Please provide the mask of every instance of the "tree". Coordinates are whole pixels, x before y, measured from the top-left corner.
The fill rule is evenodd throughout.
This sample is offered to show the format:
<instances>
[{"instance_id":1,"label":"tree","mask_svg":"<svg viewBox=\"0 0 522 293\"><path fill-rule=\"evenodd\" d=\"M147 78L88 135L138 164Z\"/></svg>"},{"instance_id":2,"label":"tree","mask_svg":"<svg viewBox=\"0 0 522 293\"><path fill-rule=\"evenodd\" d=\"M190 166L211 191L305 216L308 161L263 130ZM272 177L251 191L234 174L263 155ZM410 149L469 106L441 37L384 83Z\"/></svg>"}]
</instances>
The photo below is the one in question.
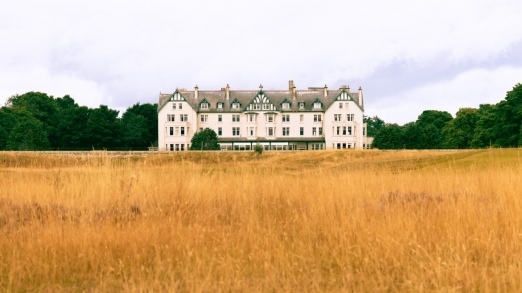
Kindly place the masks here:
<instances>
[{"instance_id":1,"label":"tree","mask_svg":"<svg viewBox=\"0 0 522 293\"><path fill-rule=\"evenodd\" d=\"M481 104L477 112L478 116L472 141L471 142L471 146L474 148L481 148L491 146L499 146L499 129L501 126L501 119L500 114L498 110L498 106L489 104Z\"/></svg>"},{"instance_id":2,"label":"tree","mask_svg":"<svg viewBox=\"0 0 522 293\"><path fill-rule=\"evenodd\" d=\"M220 148L217 135L214 130L213 130L209 128L205 128L204 130L195 133L191 141L191 145L190 149L193 150L219 150Z\"/></svg>"},{"instance_id":3,"label":"tree","mask_svg":"<svg viewBox=\"0 0 522 293\"><path fill-rule=\"evenodd\" d=\"M474 108L461 108L456 114L456 118L450 121L443 127L442 132L443 140L443 145L445 148L458 149L462 149L471 148L471 143L473 139L476 125L479 117L478 110Z\"/></svg>"},{"instance_id":4,"label":"tree","mask_svg":"<svg viewBox=\"0 0 522 293\"><path fill-rule=\"evenodd\" d=\"M125 145L131 147L139 147L144 148L156 144L158 137L158 123L157 104L143 104L137 103L125 111L122 116L122 139Z\"/></svg>"},{"instance_id":5,"label":"tree","mask_svg":"<svg viewBox=\"0 0 522 293\"><path fill-rule=\"evenodd\" d=\"M87 139L86 143L91 146L101 148L120 146L120 125L118 117L119 111L110 109L105 105L100 105L100 108L90 109L88 110L87 129L86 133Z\"/></svg>"},{"instance_id":6,"label":"tree","mask_svg":"<svg viewBox=\"0 0 522 293\"><path fill-rule=\"evenodd\" d=\"M42 123L45 132L48 136L48 140L53 147L57 144L56 140L58 139L55 130L56 125L59 119L59 115L57 115L57 107L55 99L51 96L49 96L45 93L37 92L28 92L21 95L15 95L9 98L6 103L6 107L14 109L24 109L30 113L35 118Z\"/></svg>"},{"instance_id":7,"label":"tree","mask_svg":"<svg viewBox=\"0 0 522 293\"><path fill-rule=\"evenodd\" d=\"M45 131L45 127L42 122L32 117L29 117L18 122L11 131L7 143L7 149L14 150L45 150L50 149L50 144L47 137L47 133Z\"/></svg>"},{"instance_id":8,"label":"tree","mask_svg":"<svg viewBox=\"0 0 522 293\"><path fill-rule=\"evenodd\" d=\"M402 149L404 145L403 142L403 135L402 130L400 126L396 124L385 124L385 126L381 128L374 138L372 146L381 149Z\"/></svg>"},{"instance_id":9,"label":"tree","mask_svg":"<svg viewBox=\"0 0 522 293\"><path fill-rule=\"evenodd\" d=\"M443 143L442 130L447 123L453 119L450 113L445 111L429 110L425 110L419 116L416 122L415 121L415 126L418 127L417 131L418 139L418 143L415 148L420 149L438 149L443 147Z\"/></svg>"},{"instance_id":10,"label":"tree","mask_svg":"<svg viewBox=\"0 0 522 293\"><path fill-rule=\"evenodd\" d=\"M377 133L385 124L385 122L377 116L371 117L366 117L366 115L363 119L364 122L367 123L367 136L370 137L374 137Z\"/></svg>"}]
</instances>

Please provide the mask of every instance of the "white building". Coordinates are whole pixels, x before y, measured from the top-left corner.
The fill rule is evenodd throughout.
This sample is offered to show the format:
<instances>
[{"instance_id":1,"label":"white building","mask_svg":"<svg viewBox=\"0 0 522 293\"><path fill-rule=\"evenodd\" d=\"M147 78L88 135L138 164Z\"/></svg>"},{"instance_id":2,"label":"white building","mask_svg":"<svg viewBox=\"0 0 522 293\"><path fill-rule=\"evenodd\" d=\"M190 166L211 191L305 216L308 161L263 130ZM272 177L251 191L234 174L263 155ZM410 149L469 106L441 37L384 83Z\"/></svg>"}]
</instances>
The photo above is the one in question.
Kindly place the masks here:
<instances>
[{"instance_id":1,"label":"white building","mask_svg":"<svg viewBox=\"0 0 522 293\"><path fill-rule=\"evenodd\" d=\"M256 144L260 144L267 150L307 150L365 148L366 136L365 126L363 122L364 102L361 88L356 92L351 92L349 87L343 86L337 90L330 90L326 87L311 87L306 90L297 90L293 81L289 81L289 90L263 90L262 86L257 90L230 90L229 86L216 91L201 90L196 86L193 91L178 89L172 94L160 94L158 108L158 150L183 151L188 150L194 133L209 127L217 133L221 149L236 150L251 150Z\"/></svg>"}]
</instances>

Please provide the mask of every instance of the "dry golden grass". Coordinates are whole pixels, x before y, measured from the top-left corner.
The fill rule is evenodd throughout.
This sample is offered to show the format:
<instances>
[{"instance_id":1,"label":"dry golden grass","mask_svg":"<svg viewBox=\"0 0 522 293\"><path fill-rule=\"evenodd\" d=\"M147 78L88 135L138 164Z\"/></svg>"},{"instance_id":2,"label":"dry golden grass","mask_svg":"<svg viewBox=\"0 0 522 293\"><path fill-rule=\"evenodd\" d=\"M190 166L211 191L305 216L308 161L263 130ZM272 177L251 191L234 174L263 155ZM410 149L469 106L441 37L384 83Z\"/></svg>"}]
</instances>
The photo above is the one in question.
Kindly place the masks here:
<instances>
[{"instance_id":1,"label":"dry golden grass","mask_svg":"<svg viewBox=\"0 0 522 293\"><path fill-rule=\"evenodd\" d=\"M449 152L409 151L388 152L364 151L267 152L260 156L253 153L193 153L161 154L144 157L114 157L102 152L86 157L72 157L51 155L0 153L0 292L348 292L510 292L522 292L522 201L519 196L522 190L522 161L519 149Z\"/></svg>"}]
</instances>

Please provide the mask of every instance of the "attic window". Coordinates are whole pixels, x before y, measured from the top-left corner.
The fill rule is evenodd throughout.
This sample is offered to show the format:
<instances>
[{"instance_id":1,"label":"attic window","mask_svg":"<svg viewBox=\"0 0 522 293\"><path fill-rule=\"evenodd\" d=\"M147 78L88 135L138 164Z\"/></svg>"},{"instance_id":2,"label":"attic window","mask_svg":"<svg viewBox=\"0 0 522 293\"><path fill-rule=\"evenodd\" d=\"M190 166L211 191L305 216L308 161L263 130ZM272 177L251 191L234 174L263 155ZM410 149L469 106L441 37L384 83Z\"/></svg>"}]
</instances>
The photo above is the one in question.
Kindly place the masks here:
<instances>
[{"instance_id":1,"label":"attic window","mask_svg":"<svg viewBox=\"0 0 522 293\"><path fill-rule=\"evenodd\" d=\"M217 107L218 109L222 109L223 107L223 103L217 103Z\"/></svg>"},{"instance_id":2,"label":"attic window","mask_svg":"<svg viewBox=\"0 0 522 293\"><path fill-rule=\"evenodd\" d=\"M271 104L263 104L263 110L271 110Z\"/></svg>"},{"instance_id":3,"label":"attic window","mask_svg":"<svg viewBox=\"0 0 522 293\"><path fill-rule=\"evenodd\" d=\"M299 105L299 109L304 109L305 107L305 106L304 102L300 102Z\"/></svg>"},{"instance_id":4,"label":"attic window","mask_svg":"<svg viewBox=\"0 0 522 293\"><path fill-rule=\"evenodd\" d=\"M287 109L290 108L290 104L285 102L286 103L282 103L282 107L283 109Z\"/></svg>"},{"instance_id":5,"label":"attic window","mask_svg":"<svg viewBox=\"0 0 522 293\"><path fill-rule=\"evenodd\" d=\"M201 109L208 109L209 108L209 104L207 103L201 103L200 105Z\"/></svg>"},{"instance_id":6,"label":"attic window","mask_svg":"<svg viewBox=\"0 0 522 293\"><path fill-rule=\"evenodd\" d=\"M239 103L232 103L232 109L239 109L240 106Z\"/></svg>"},{"instance_id":7,"label":"attic window","mask_svg":"<svg viewBox=\"0 0 522 293\"><path fill-rule=\"evenodd\" d=\"M321 108L321 103L319 102L315 102L314 104L314 108Z\"/></svg>"}]
</instances>

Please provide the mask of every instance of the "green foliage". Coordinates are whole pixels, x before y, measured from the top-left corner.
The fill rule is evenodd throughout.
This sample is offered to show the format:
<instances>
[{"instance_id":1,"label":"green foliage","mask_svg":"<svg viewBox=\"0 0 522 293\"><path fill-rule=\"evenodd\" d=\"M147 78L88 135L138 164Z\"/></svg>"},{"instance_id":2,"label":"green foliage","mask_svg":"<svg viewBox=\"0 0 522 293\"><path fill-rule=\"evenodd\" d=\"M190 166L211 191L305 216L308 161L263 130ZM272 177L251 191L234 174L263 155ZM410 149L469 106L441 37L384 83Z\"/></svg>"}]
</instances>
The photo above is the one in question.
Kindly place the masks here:
<instances>
[{"instance_id":1,"label":"green foliage","mask_svg":"<svg viewBox=\"0 0 522 293\"><path fill-rule=\"evenodd\" d=\"M399 125L395 124L385 124L379 131L375 137L372 144L374 148L375 147L381 149L401 149L404 147L403 134L402 129Z\"/></svg>"},{"instance_id":2,"label":"green foliage","mask_svg":"<svg viewBox=\"0 0 522 293\"><path fill-rule=\"evenodd\" d=\"M158 125L157 121L158 117L156 104L145 104L141 105L138 103L126 110L121 119L122 125L122 139L125 146L132 147L137 147L150 146L156 144L158 136Z\"/></svg>"},{"instance_id":3,"label":"green foliage","mask_svg":"<svg viewBox=\"0 0 522 293\"><path fill-rule=\"evenodd\" d=\"M262 145L256 144L255 148L254 146L254 150L257 154L261 155L263 153L263 149L264 150Z\"/></svg>"},{"instance_id":4,"label":"green foliage","mask_svg":"<svg viewBox=\"0 0 522 293\"><path fill-rule=\"evenodd\" d=\"M366 117L366 115L363 119L364 123L368 124L367 125L367 136L370 137L375 137L378 132L385 124L385 122L377 116L371 117Z\"/></svg>"},{"instance_id":5,"label":"green foliage","mask_svg":"<svg viewBox=\"0 0 522 293\"><path fill-rule=\"evenodd\" d=\"M20 121L15 125L11 131L8 139L6 148L10 150L46 150L50 149L50 144L47 138L47 134L43 123L34 118L28 118Z\"/></svg>"},{"instance_id":6,"label":"green foliage","mask_svg":"<svg viewBox=\"0 0 522 293\"><path fill-rule=\"evenodd\" d=\"M476 126L479 116L478 110L473 108L461 108L456 114L456 118L448 122L442 130L442 135L444 140L443 144L444 148L455 149L464 149L471 148Z\"/></svg>"},{"instance_id":7,"label":"green foliage","mask_svg":"<svg viewBox=\"0 0 522 293\"><path fill-rule=\"evenodd\" d=\"M205 128L204 130L195 133L191 141L191 145L190 150L219 150L220 148L217 135L215 131L209 128Z\"/></svg>"}]
</instances>

